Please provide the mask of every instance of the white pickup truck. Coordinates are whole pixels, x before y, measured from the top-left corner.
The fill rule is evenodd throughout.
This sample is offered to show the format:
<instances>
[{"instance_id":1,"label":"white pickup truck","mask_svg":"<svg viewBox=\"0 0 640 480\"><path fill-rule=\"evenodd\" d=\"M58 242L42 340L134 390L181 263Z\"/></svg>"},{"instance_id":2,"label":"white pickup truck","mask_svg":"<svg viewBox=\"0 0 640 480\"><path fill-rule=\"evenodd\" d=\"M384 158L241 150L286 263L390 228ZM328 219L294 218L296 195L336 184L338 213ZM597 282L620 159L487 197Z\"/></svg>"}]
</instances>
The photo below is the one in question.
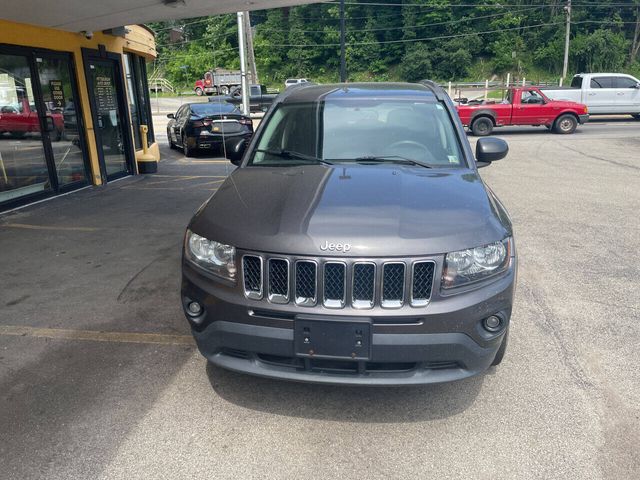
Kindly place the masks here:
<instances>
[{"instance_id":1,"label":"white pickup truck","mask_svg":"<svg viewBox=\"0 0 640 480\"><path fill-rule=\"evenodd\" d=\"M616 73L595 73L591 74L579 74L574 76L570 87L543 88L545 95L555 100L567 100L586 104L590 115L621 114L630 114L640 121L640 81L631 75Z\"/></svg>"}]
</instances>

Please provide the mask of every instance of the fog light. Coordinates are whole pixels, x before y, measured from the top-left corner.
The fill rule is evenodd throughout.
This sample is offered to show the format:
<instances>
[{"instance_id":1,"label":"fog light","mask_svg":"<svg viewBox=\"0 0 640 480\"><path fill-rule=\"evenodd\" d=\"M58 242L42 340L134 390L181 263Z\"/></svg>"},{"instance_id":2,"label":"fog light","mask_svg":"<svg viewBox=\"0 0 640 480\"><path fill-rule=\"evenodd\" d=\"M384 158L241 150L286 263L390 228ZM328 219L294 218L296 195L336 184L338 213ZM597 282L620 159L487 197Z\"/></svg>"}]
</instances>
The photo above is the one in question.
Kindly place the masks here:
<instances>
[{"instance_id":1,"label":"fog light","mask_svg":"<svg viewBox=\"0 0 640 480\"><path fill-rule=\"evenodd\" d=\"M502 319L495 315L491 315L493 316L488 317L483 321L483 325L486 330L490 332L495 332L499 331L502 327Z\"/></svg>"},{"instance_id":2,"label":"fog light","mask_svg":"<svg viewBox=\"0 0 640 480\"><path fill-rule=\"evenodd\" d=\"M197 316L201 314L202 312L202 307L198 302L194 301L189 303L187 307L189 315L193 316Z\"/></svg>"}]
</instances>

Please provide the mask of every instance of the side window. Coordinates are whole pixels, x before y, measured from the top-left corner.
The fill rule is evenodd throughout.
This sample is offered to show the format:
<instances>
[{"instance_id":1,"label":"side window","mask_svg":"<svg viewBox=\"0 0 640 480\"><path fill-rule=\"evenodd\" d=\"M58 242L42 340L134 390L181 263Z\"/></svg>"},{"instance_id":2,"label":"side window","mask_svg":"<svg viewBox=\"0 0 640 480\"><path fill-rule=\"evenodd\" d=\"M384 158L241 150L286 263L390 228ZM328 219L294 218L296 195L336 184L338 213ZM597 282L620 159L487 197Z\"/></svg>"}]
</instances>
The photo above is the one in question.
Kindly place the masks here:
<instances>
[{"instance_id":1,"label":"side window","mask_svg":"<svg viewBox=\"0 0 640 480\"><path fill-rule=\"evenodd\" d=\"M614 88L614 84L613 81L616 77L593 77L591 80L591 88Z\"/></svg>"},{"instance_id":2,"label":"side window","mask_svg":"<svg viewBox=\"0 0 640 480\"><path fill-rule=\"evenodd\" d=\"M637 83L634 79L626 77L616 77L615 80L615 87L618 88L636 88Z\"/></svg>"},{"instance_id":3,"label":"side window","mask_svg":"<svg viewBox=\"0 0 640 480\"><path fill-rule=\"evenodd\" d=\"M260 87L258 86L251 86L250 93L251 96L259 96L260 94Z\"/></svg>"},{"instance_id":4,"label":"side window","mask_svg":"<svg viewBox=\"0 0 640 480\"><path fill-rule=\"evenodd\" d=\"M185 118L187 114L188 108L188 106L184 105L186 106L182 106L178 111L176 117L178 120L183 121Z\"/></svg>"},{"instance_id":5,"label":"side window","mask_svg":"<svg viewBox=\"0 0 640 480\"><path fill-rule=\"evenodd\" d=\"M570 86L573 88L581 88L582 86L582 82L583 78L579 76L574 76L573 78ZM591 87L594 88L596 87Z\"/></svg>"},{"instance_id":6,"label":"side window","mask_svg":"<svg viewBox=\"0 0 640 480\"><path fill-rule=\"evenodd\" d=\"M544 102L543 98L539 95L537 91L532 90L530 91L522 91L521 103L526 104L543 104Z\"/></svg>"}]
</instances>

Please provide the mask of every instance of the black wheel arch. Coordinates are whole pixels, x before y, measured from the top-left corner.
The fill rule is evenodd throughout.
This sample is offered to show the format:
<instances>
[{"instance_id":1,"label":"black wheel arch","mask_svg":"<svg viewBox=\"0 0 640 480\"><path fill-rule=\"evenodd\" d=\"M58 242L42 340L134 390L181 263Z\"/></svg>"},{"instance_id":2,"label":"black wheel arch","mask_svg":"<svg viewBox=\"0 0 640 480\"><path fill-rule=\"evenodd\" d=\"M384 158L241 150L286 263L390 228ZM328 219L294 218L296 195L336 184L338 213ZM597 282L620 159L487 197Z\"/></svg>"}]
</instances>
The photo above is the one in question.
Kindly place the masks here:
<instances>
[{"instance_id":1,"label":"black wheel arch","mask_svg":"<svg viewBox=\"0 0 640 480\"><path fill-rule=\"evenodd\" d=\"M488 117L492 122L495 127L496 125L496 112L490 109L481 109L474 112L469 121L469 125L472 125L475 120L480 117Z\"/></svg>"}]
</instances>

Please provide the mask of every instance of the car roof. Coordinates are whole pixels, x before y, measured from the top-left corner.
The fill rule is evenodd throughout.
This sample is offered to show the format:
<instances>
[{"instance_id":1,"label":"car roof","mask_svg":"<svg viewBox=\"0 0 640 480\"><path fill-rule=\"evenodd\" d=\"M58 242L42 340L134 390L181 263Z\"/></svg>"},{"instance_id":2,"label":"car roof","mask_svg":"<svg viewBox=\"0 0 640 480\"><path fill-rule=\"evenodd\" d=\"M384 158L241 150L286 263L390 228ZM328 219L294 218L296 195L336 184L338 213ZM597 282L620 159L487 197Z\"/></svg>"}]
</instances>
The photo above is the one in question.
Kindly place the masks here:
<instances>
[{"instance_id":1,"label":"car roof","mask_svg":"<svg viewBox=\"0 0 640 480\"><path fill-rule=\"evenodd\" d=\"M436 101L436 97L432 88L422 84L408 83L372 82L368 83L344 83L320 85L309 83L303 84L293 89L281 100L285 103L314 102L323 100L356 99L419 99L423 101Z\"/></svg>"}]
</instances>

